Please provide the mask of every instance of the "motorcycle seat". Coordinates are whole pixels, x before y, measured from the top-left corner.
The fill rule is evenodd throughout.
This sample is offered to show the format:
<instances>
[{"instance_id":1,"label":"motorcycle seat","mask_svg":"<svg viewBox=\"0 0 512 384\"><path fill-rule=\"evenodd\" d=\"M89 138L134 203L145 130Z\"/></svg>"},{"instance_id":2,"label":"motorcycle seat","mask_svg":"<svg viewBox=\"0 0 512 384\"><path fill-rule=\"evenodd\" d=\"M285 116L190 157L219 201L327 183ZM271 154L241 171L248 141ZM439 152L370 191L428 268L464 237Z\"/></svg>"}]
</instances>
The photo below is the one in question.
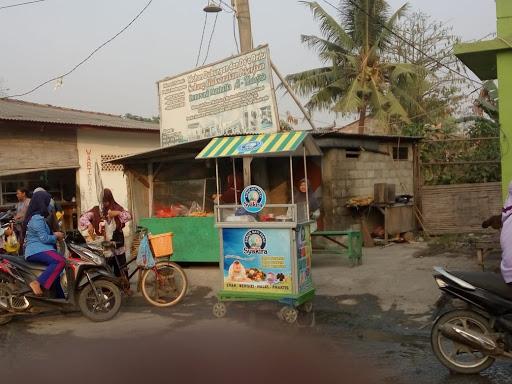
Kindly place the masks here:
<instances>
[{"instance_id":1,"label":"motorcycle seat","mask_svg":"<svg viewBox=\"0 0 512 384\"><path fill-rule=\"evenodd\" d=\"M46 270L47 266L47 265L36 263L27 262L23 256L5 255L1 255L0 257L12 262L17 265L27 270L36 271L42 271Z\"/></svg>"},{"instance_id":2,"label":"motorcycle seat","mask_svg":"<svg viewBox=\"0 0 512 384\"><path fill-rule=\"evenodd\" d=\"M512 287L505 283L505 282L500 274L489 272L451 272L449 273L461 279L478 288L486 290L508 300L512 300Z\"/></svg>"}]
</instances>

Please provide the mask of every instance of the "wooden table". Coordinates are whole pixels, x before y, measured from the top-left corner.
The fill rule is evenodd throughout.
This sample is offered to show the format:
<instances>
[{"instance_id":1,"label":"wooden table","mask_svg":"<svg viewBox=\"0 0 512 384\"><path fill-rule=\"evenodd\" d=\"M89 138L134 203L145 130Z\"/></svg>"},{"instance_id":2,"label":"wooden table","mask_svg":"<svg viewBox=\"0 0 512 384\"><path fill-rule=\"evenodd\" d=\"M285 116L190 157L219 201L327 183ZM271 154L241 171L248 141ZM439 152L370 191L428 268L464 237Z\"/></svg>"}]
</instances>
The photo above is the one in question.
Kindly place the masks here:
<instances>
[{"instance_id":1,"label":"wooden table","mask_svg":"<svg viewBox=\"0 0 512 384\"><path fill-rule=\"evenodd\" d=\"M311 236L318 237L322 237L330 241L339 246L339 249L329 250L321 250L324 252L331 253L339 255L343 255L345 250L347 250L348 257L352 265L362 265L362 237L360 231L352 230L341 231L339 230L331 230L329 231L316 231L311 233ZM336 239L338 237L347 237L347 244L345 244Z\"/></svg>"},{"instance_id":2,"label":"wooden table","mask_svg":"<svg viewBox=\"0 0 512 384\"><path fill-rule=\"evenodd\" d=\"M401 203L383 204L373 203L371 207L375 208L384 215L384 226L385 242L387 245L389 234L395 235L416 230L416 225L414 213L414 204L413 202L405 204Z\"/></svg>"}]
</instances>

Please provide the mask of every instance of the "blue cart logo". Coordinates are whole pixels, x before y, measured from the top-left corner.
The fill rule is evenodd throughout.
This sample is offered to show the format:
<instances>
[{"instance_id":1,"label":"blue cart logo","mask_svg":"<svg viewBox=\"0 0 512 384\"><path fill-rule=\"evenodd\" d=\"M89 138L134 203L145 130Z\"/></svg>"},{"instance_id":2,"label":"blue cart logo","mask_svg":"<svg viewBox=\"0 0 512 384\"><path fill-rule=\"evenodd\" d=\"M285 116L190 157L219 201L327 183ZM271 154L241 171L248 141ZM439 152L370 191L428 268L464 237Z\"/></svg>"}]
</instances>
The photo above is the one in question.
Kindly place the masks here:
<instances>
[{"instance_id":1,"label":"blue cart logo","mask_svg":"<svg viewBox=\"0 0 512 384\"><path fill-rule=\"evenodd\" d=\"M250 185L245 188L242 192L241 197L241 203L243 207L247 212L252 213L257 213L261 211L265 207L266 203L266 195L262 188L256 185Z\"/></svg>"},{"instance_id":2,"label":"blue cart logo","mask_svg":"<svg viewBox=\"0 0 512 384\"><path fill-rule=\"evenodd\" d=\"M262 141L257 140L253 140L248 142L240 144L236 150L240 153L246 153L254 151L258 149L263 145Z\"/></svg>"},{"instance_id":3,"label":"blue cart logo","mask_svg":"<svg viewBox=\"0 0 512 384\"><path fill-rule=\"evenodd\" d=\"M244 235L244 254L266 254L269 252L265 249L266 245L266 237L262 231L256 229L250 230Z\"/></svg>"}]
</instances>

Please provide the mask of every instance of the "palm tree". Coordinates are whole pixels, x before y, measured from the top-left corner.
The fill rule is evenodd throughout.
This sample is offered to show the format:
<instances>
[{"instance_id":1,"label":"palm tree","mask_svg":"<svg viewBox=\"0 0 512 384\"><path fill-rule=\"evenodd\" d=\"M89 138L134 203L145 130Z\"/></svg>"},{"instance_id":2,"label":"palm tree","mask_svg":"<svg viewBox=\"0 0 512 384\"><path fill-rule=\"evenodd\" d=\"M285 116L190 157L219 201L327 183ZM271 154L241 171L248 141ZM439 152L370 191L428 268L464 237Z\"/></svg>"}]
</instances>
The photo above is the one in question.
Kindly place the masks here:
<instances>
[{"instance_id":1,"label":"palm tree","mask_svg":"<svg viewBox=\"0 0 512 384\"><path fill-rule=\"evenodd\" d=\"M383 59L383 55L390 40L390 36L396 22L405 12L407 5L404 5L389 17L389 6L385 0L341 0L338 20L325 11L317 2L302 2L312 10L314 18L319 21L322 37L311 35L301 35L301 41L318 52L319 57L326 66L289 75L285 78L294 90L301 96L310 98L306 106L310 110L329 110L343 114L357 113L359 117L359 133L364 133L365 120L368 114L380 120L389 122L392 117L408 122L407 113L400 101L404 97L403 92L399 95L394 92L403 90L406 85L418 72L416 66L406 63L390 63Z\"/></svg>"}]
</instances>

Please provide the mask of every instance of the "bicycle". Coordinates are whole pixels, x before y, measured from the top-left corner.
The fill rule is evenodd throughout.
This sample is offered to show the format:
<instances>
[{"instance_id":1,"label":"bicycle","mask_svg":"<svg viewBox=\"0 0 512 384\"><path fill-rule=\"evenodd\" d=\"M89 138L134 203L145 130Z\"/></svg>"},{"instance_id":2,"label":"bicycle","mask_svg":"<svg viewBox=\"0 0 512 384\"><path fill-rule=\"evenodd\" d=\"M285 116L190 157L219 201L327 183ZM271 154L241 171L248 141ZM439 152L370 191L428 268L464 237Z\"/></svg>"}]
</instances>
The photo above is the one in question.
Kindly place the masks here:
<instances>
[{"instance_id":1,"label":"bicycle","mask_svg":"<svg viewBox=\"0 0 512 384\"><path fill-rule=\"evenodd\" d=\"M172 254L166 256L155 258L156 262L154 266L148 269L138 266L130 274L128 266L138 260L136 255L123 265L120 264L117 258L113 256L120 271L124 272L120 278L124 292L126 293L130 292L130 281L135 274L139 272L139 279L137 287L137 291L141 291L144 298L151 304L158 307L168 307L176 305L182 300L186 293L188 286L188 280L184 271L178 264L170 261ZM138 227L136 232L139 236L139 240L149 236L147 228ZM151 242L149 242L151 253L155 255ZM165 257L168 260L161 260Z\"/></svg>"}]
</instances>

